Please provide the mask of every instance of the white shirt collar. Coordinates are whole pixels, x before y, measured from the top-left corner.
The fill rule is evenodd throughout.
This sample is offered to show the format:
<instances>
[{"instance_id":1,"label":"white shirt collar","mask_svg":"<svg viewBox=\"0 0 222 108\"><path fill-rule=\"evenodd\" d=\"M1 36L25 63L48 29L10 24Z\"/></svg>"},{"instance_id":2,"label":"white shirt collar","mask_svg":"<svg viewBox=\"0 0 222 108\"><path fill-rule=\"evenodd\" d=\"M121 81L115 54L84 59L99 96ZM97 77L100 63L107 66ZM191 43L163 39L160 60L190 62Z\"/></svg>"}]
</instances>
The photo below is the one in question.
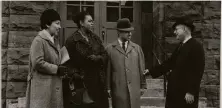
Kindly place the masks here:
<instances>
[{"instance_id":1,"label":"white shirt collar","mask_svg":"<svg viewBox=\"0 0 222 108\"><path fill-rule=\"evenodd\" d=\"M122 40L118 38L118 41L121 47L122 47L122 43L124 42L120 41ZM127 50L128 42L129 41L126 41L125 43L125 47Z\"/></svg>"},{"instance_id":2,"label":"white shirt collar","mask_svg":"<svg viewBox=\"0 0 222 108\"><path fill-rule=\"evenodd\" d=\"M191 36L190 36L184 40L183 43L183 44L186 43L190 38L191 40Z\"/></svg>"},{"instance_id":3,"label":"white shirt collar","mask_svg":"<svg viewBox=\"0 0 222 108\"><path fill-rule=\"evenodd\" d=\"M43 32L46 34L47 38L49 38L49 39L54 45L54 36L51 36L48 31L47 32L44 28Z\"/></svg>"}]
</instances>

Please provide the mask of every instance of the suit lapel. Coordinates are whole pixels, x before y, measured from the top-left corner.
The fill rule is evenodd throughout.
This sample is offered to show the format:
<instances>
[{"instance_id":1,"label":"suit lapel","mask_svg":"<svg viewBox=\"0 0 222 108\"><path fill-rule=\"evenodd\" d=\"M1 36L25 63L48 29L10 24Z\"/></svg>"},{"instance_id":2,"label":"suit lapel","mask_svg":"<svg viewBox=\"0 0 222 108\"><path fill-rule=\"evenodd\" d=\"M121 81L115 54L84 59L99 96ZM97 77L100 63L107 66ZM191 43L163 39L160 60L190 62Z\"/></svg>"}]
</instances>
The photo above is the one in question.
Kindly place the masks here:
<instances>
[{"instance_id":1,"label":"suit lapel","mask_svg":"<svg viewBox=\"0 0 222 108\"><path fill-rule=\"evenodd\" d=\"M133 50L134 48L135 47L131 41L129 41L128 44L126 52L126 56L130 51L131 53L132 48Z\"/></svg>"},{"instance_id":2,"label":"suit lapel","mask_svg":"<svg viewBox=\"0 0 222 108\"><path fill-rule=\"evenodd\" d=\"M127 54L135 47L132 43L132 42L129 41L128 44L126 51L126 55Z\"/></svg>"},{"instance_id":3,"label":"suit lapel","mask_svg":"<svg viewBox=\"0 0 222 108\"><path fill-rule=\"evenodd\" d=\"M118 40L114 42L113 45L115 48L117 50L123 54L126 55L126 53L120 45L118 41Z\"/></svg>"}]
</instances>

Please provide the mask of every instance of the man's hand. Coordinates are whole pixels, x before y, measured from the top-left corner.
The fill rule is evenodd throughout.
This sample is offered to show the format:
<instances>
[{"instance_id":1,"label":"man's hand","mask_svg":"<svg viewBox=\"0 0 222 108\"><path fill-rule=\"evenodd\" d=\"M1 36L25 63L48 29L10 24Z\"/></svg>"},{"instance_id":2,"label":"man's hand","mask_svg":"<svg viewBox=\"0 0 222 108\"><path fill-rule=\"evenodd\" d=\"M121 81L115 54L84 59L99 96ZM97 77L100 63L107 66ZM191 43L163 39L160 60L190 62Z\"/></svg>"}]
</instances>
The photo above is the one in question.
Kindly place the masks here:
<instances>
[{"instance_id":1,"label":"man's hand","mask_svg":"<svg viewBox=\"0 0 222 108\"><path fill-rule=\"evenodd\" d=\"M108 94L108 98L111 98L111 90L107 90Z\"/></svg>"},{"instance_id":2,"label":"man's hand","mask_svg":"<svg viewBox=\"0 0 222 108\"><path fill-rule=\"evenodd\" d=\"M185 99L188 104L192 104L194 101L194 96L192 94L188 93L186 93L185 98Z\"/></svg>"},{"instance_id":3,"label":"man's hand","mask_svg":"<svg viewBox=\"0 0 222 108\"><path fill-rule=\"evenodd\" d=\"M145 93L146 89L140 89L140 92L141 96Z\"/></svg>"},{"instance_id":4,"label":"man's hand","mask_svg":"<svg viewBox=\"0 0 222 108\"><path fill-rule=\"evenodd\" d=\"M143 74L145 75L149 75L149 69L145 69Z\"/></svg>"}]
</instances>

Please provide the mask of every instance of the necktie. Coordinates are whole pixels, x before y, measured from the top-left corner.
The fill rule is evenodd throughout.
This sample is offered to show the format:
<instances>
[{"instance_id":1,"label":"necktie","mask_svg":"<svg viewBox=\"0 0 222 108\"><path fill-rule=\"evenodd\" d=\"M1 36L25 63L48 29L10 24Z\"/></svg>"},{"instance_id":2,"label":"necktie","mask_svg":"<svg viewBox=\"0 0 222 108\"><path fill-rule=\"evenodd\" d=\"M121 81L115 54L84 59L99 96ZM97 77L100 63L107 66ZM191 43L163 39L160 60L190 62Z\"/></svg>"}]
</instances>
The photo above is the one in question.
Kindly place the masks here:
<instances>
[{"instance_id":1,"label":"necktie","mask_svg":"<svg viewBox=\"0 0 222 108\"><path fill-rule=\"evenodd\" d=\"M181 42L177 50L177 53L179 53L183 45L183 43Z\"/></svg>"},{"instance_id":2,"label":"necktie","mask_svg":"<svg viewBox=\"0 0 222 108\"><path fill-rule=\"evenodd\" d=\"M122 47L125 52L125 42L122 42Z\"/></svg>"}]
</instances>

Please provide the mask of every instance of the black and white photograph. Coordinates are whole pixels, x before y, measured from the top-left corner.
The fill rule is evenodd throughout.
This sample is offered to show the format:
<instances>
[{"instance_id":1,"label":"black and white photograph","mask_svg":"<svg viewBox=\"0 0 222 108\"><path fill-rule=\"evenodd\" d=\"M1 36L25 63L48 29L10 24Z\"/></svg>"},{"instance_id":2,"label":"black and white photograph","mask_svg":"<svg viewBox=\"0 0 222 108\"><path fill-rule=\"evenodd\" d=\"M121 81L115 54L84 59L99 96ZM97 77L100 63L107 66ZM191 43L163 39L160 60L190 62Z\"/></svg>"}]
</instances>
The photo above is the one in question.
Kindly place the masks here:
<instances>
[{"instance_id":1,"label":"black and white photograph","mask_svg":"<svg viewBox=\"0 0 222 108\"><path fill-rule=\"evenodd\" d=\"M0 1L1 7L1 56L1 108L220 108L221 95L220 90L220 77L221 27L221 1L167 1L111 0L106 1L86 0L69 0L21 1Z\"/></svg>"}]
</instances>

